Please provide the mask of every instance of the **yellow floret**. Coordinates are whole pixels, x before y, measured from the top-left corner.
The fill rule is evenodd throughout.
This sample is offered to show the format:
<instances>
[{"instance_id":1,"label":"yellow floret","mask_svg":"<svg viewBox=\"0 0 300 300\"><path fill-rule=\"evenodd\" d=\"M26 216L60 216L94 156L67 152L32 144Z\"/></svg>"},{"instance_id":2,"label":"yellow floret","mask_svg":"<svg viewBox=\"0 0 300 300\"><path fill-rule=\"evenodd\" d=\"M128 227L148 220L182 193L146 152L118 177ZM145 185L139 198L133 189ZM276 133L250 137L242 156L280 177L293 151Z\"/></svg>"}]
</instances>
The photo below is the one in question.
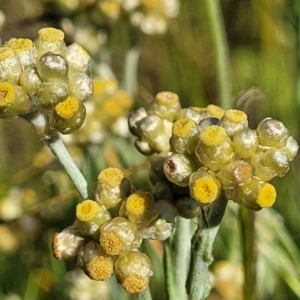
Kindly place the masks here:
<instances>
[{"instance_id":1,"label":"yellow floret","mask_svg":"<svg viewBox=\"0 0 300 300\"><path fill-rule=\"evenodd\" d=\"M203 144L207 146L218 146L222 144L225 140L227 136L225 129L220 126L216 125L211 125L205 129L200 133L199 138L202 143Z\"/></svg>"},{"instance_id":2,"label":"yellow floret","mask_svg":"<svg viewBox=\"0 0 300 300\"><path fill-rule=\"evenodd\" d=\"M112 256L117 255L119 255L122 250L124 246L124 241L121 235L119 234L115 231L106 231L100 234L100 243L104 250L107 254Z\"/></svg>"},{"instance_id":3,"label":"yellow floret","mask_svg":"<svg viewBox=\"0 0 300 300\"><path fill-rule=\"evenodd\" d=\"M109 17L110 18L114 20L118 18L120 13L121 8L119 3L110 1L103 1L99 3L99 6L103 13Z\"/></svg>"},{"instance_id":4,"label":"yellow floret","mask_svg":"<svg viewBox=\"0 0 300 300\"><path fill-rule=\"evenodd\" d=\"M76 216L78 220L86 222L91 221L98 213L100 209L98 204L95 201L91 200L85 200L77 205L76 210Z\"/></svg>"},{"instance_id":5,"label":"yellow floret","mask_svg":"<svg viewBox=\"0 0 300 300\"><path fill-rule=\"evenodd\" d=\"M97 256L92 258L86 266L87 272L90 278L94 280L103 281L107 279L112 275L114 270L114 266L113 259L110 257L101 256Z\"/></svg>"},{"instance_id":6,"label":"yellow floret","mask_svg":"<svg viewBox=\"0 0 300 300\"><path fill-rule=\"evenodd\" d=\"M4 46L0 47L0 62L12 57L15 55L15 51L11 48L9 47Z\"/></svg>"},{"instance_id":7,"label":"yellow floret","mask_svg":"<svg viewBox=\"0 0 300 300\"><path fill-rule=\"evenodd\" d=\"M265 183L258 193L257 201L256 201L262 208L271 207L274 203L277 195L276 190L274 186L268 183Z\"/></svg>"},{"instance_id":8,"label":"yellow floret","mask_svg":"<svg viewBox=\"0 0 300 300\"><path fill-rule=\"evenodd\" d=\"M224 114L224 109L218 106L213 104L209 104L206 109L207 112L209 116L218 118L220 119Z\"/></svg>"},{"instance_id":9,"label":"yellow floret","mask_svg":"<svg viewBox=\"0 0 300 300\"><path fill-rule=\"evenodd\" d=\"M157 103L162 104L160 105L167 106L172 105L179 102L179 98L178 98L177 94L170 92L164 91L157 94L155 99Z\"/></svg>"},{"instance_id":10,"label":"yellow floret","mask_svg":"<svg viewBox=\"0 0 300 300\"><path fill-rule=\"evenodd\" d=\"M225 112L225 117L230 121L237 124L240 123L245 122L247 120L247 116L245 112L238 110L234 109L230 109L226 111Z\"/></svg>"},{"instance_id":11,"label":"yellow floret","mask_svg":"<svg viewBox=\"0 0 300 300\"><path fill-rule=\"evenodd\" d=\"M184 118L177 121L173 124L172 131L172 135L178 137L183 138L189 135L189 134L191 130L195 125L194 121L191 121L193 120L186 118Z\"/></svg>"},{"instance_id":12,"label":"yellow floret","mask_svg":"<svg viewBox=\"0 0 300 300\"><path fill-rule=\"evenodd\" d=\"M211 178L207 177L203 177L196 180L193 186L193 195L196 201L205 204L213 202L217 197L219 193L219 188L215 181Z\"/></svg>"},{"instance_id":13,"label":"yellow floret","mask_svg":"<svg viewBox=\"0 0 300 300\"><path fill-rule=\"evenodd\" d=\"M117 100L120 105L124 108L130 108L132 106L133 102L133 100L129 93L123 90L121 90L117 93L116 98Z\"/></svg>"},{"instance_id":14,"label":"yellow floret","mask_svg":"<svg viewBox=\"0 0 300 300\"><path fill-rule=\"evenodd\" d=\"M105 168L98 176L98 180L100 184L111 186L113 187L119 185L123 179L124 178L124 174L120 169L116 168Z\"/></svg>"},{"instance_id":15,"label":"yellow floret","mask_svg":"<svg viewBox=\"0 0 300 300\"><path fill-rule=\"evenodd\" d=\"M60 103L56 105L55 110L60 117L64 119L69 119L75 115L78 111L79 107L79 101L74 97L68 97L67 99Z\"/></svg>"},{"instance_id":16,"label":"yellow floret","mask_svg":"<svg viewBox=\"0 0 300 300\"><path fill-rule=\"evenodd\" d=\"M0 107L4 107L10 104L14 101L15 95L15 90L13 84L12 84L8 82L3 82L1 83L0 84Z\"/></svg>"},{"instance_id":17,"label":"yellow floret","mask_svg":"<svg viewBox=\"0 0 300 300\"><path fill-rule=\"evenodd\" d=\"M13 38L8 41L7 42L5 45L11 48L18 54L28 50L32 48L33 47L33 43L30 39L18 38Z\"/></svg>"},{"instance_id":18,"label":"yellow floret","mask_svg":"<svg viewBox=\"0 0 300 300\"><path fill-rule=\"evenodd\" d=\"M110 99L106 99L103 105L103 109L105 114L111 117L117 117L121 115L122 115L123 110L122 106L118 102L116 98L108 98Z\"/></svg>"},{"instance_id":19,"label":"yellow floret","mask_svg":"<svg viewBox=\"0 0 300 300\"><path fill-rule=\"evenodd\" d=\"M39 38L47 42L51 43L55 43L55 42L64 40L64 32L58 29L57 29L50 27L46 27L48 28L43 28L38 31L38 34Z\"/></svg>"},{"instance_id":20,"label":"yellow floret","mask_svg":"<svg viewBox=\"0 0 300 300\"><path fill-rule=\"evenodd\" d=\"M117 88L118 84L117 80L113 78L109 78L107 79L97 79L93 81L93 92L94 96L102 95L103 94L107 92L112 91Z\"/></svg>"},{"instance_id":21,"label":"yellow floret","mask_svg":"<svg viewBox=\"0 0 300 300\"><path fill-rule=\"evenodd\" d=\"M139 215L146 214L151 208L153 204L153 198L147 193L142 191L138 191L130 195L127 199L126 204L126 208L127 212L132 214L135 215Z\"/></svg>"},{"instance_id":22,"label":"yellow floret","mask_svg":"<svg viewBox=\"0 0 300 300\"><path fill-rule=\"evenodd\" d=\"M144 290L145 290L148 284L148 280L145 278L139 275L135 274L130 274L124 278L121 283L122 286L127 293L132 294L140 293Z\"/></svg>"}]
</instances>

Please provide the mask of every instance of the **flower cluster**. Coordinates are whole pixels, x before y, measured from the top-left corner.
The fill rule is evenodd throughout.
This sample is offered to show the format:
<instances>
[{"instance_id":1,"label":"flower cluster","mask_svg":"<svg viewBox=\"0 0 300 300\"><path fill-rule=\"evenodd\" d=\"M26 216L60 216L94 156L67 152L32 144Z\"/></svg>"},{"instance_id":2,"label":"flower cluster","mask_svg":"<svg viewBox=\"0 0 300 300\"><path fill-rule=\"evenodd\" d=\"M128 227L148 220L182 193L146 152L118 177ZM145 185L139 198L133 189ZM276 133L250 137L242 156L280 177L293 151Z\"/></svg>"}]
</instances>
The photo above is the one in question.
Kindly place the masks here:
<instances>
[{"instance_id":1,"label":"flower cluster","mask_svg":"<svg viewBox=\"0 0 300 300\"><path fill-rule=\"evenodd\" d=\"M126 116L133 103L133 100L130 94L124 90L120 88L118 81L113 76L108 78L98 78L93 80L94 91L91 100L86 105L86 119L82 126L80 131L74 132L74 134L67 136L65 140L69 143L98 143L102 141L105 135L105 130L110 130L119 135L124 136L128 136L127 116Z\"/></svg>"},{"instance_id":2,"label":"flower cluster","mask_svg":"<svg viewBox=\"0 0 300 300\"><path fill-rule=\"evenodd\" d=\"M37 123L41 124L41 118L44 122L43 127L48 129L42 134L48 134L56 131L64 134L68 134L80 128L85 118L85 107L83 103L91 97L93 90L92 80L89 76L90 62L90 57L82 47L76 43L66 46L64 39L64 33L60 30L52 28L43 28L38 31L38 36L34 41L24 38L12 38L0 47L0 118L9 119L19 116L31 119L31 123Z\"/></svg>"},{"instance_id":3,"label":"flower cluster","mask_svg":"<svg viewBox=\"0 0 300 300\"><path fill-rule=\"evenodd\" d=\"M255 130L249 128L247 116L243 111L234 109L224 110L217 106L211 104L206 108L182 108L177 95L170 92L162 92L157 94L155 100L148 109L140 108L129 116L129 128L136 137L135 146L142 153L146 155L155 154L152 159L149 178L154 187L154 196L165 199L173 203L181 216L188 218L196 217L200 212L198 206L206 207L219 198L222 193L230 200L248 208L254 210L272 206L276 197L276 191L274 186L268 182L276 176L283 176L289 169L289 162L293 160L298 150L298 145L282 122L269 118L262 120Z\"/></svg>"},{"instance_id":4,"label":"flower cluster","mask_svg":"<svg viewBox=\"0 0 300 300\"><path fill-rule=\"evenodd\" d=\"M74 223L53 237L53 251L56 258L76 261L80 267L91 279L103 281L115 274L116 278L126 292L133 294L141 292L148 286L149 279L153 272L150 260L147 255L139 251L143 239L154 239L163 240L169 237L173 230L177 211L164 199L158 200L149 192L141 190L134 190L131 183L121 170L116 168L106 168L98 175L98 184L94 200L84 200L76 206L76 219Z\"/></svg>"},{"instance_id":5,"label":"flower cluster","mask_svg":"<svg viewBox=\"0 0 300 300\"><path fill-rule=\"evenodd\" d=\"M177 17L179 10L179 4L178 0L133 0L129 1L107 0L100 0L99 5L100 10L107 16L111 19L114 20L118 19L120 15L122 10L130 14L130 21L132 25L138 27L143 33L151 35L152 34L164 34L167 30L168 24L170 19Z\"/></svg>"},{"instance_id":6,"label":"flower cluster","mask_svg":"<svg viewBox=\"0 0 300 300\"><path fill-rule=\"evenodd\" d=\"M63 13L69 13L77 11L81 9L93 7L93 16L98 12L97 20L105 19L111 21L116 21L123 15L127 16L133 26L139 28L143 33L151 35L154 34L163 34L167 31L170 20L176 18L179 12L179 0L99 0L93 1L81 0L72 2L64 0L51 0L56 3Z\"/></svg>"}]
</instances>

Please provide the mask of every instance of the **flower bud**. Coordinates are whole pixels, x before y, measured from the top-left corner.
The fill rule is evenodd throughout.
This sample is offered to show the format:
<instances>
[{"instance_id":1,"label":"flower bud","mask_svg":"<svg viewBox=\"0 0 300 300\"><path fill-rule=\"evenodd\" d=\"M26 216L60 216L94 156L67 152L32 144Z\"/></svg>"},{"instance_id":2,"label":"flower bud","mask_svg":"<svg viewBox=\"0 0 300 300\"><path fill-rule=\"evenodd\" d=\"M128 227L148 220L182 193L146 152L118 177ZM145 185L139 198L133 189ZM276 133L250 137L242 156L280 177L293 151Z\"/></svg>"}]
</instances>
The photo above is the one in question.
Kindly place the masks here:
<instances>
[{"instance_id":1,"label":"flower bud","mask_svg":"<svg viewBox=\"0 0 300 300\"><path fill-rule=\"evenodd\" d=\"M291 136L289 136L287 140L287 141L286 145L282 148L280 149L286 152L289 161L292 161L295 157L297 154L299 147L299 146L296 140Z\"/></svg>"},{"instance_id":2,"label":"flower bud","mask_svg":"<svg viewBox=\"0 0 300 300\"><path fill-rule=\"evenodd\" d=\"M212 117L220 119L223 117L225 112L224 109L218 106L213 104L209 104L206 108L207 115L208 117Z\"/></svg>"},{"instance_id":3,"label":"flower bud","mask_svg":"<svg viewBox=\"0 0 300 300\"><path fill-rule=\"evenodd\" d=\"M64 134L68 134L80 128L83 123L85 118L86 112L84 105L74 97L68 97L65 101L61 102L55 106L54 113L55 127L60 133Z\"/></svg>"},{"instance_id":4,"label":"flower bud","mask_svg":"<svg viewBox=\"0 0 300 300\"><path fill-rule=\"evenodd\" d=\"M99 281L103 281L109 278L113 274L114 268L114 259L110 256L105 253L99 244L94 241L90 241L81 248L78 255L77 263L85 272L91 279Z\"/></svg>"},{"instance_id":5,"label":"flower bud","mask_svg":"<svg viewBox=\"0 0 300 300\"><path fill-rule=\"evenodd\" d=\"M221 190L221 185L219 181L215 176L213 172L203 169L205 168L200 168L190 176L189 186L190 192L191 197L201 204L208 204L216 200L220 196Z\"/></svg>"},{"instance_id":6,"label":"flower bud","mask_svg":"<svg viewBox=\"0 0 300 300\"><path fill-rule=\"evenodd\" d=\"M180 111L181 107L178 96L174 93L170 92L161 92L156 95L156 96L154 101L147 111L149 115L154 114L158 116L162 119L165 119L171 122L175 120L177 113Z\"/></svg>"},{"instance_id":7,"label":"flower bud","mask_svg":"<svg viewBox=\"0 0 300 300\"><path fill-rule=\"evenodd\" d=\"M249 209L255 210L259 210L262 208L271 207L274 203L277 195L274 186L270 184L256 178L253 178L248 184L242 185L238 187L237 197L233 200L243 206Z\"/></svg>"},{"instance_id":8,"label":"flower bud","mask_svg":"<svg viewBox=\"0 0 300 300\"><path fill-rule=\"evenodd\" d=\"M155 200L151 193L143 191L136 191L126 198L122 205L120 209L120 216L126 217L130 221L134 223L139 227L142 227L154 220L157 215L154 209L154 204Z\"/></svg>"},{"instance_id":9,"label":"flower bud","mask_svg":"<svg viewBox=\"0 0 300 300\"><path fill-rule=\"evenodd\" d=\"M76 217L82 233L85 235L91 236L95 238L99 238L99 229L101 225L105 223L111 219L111 217L109 213L103 206L96 202L92 200L85 200L77 205L76 210Z\"/></svg>"},{"instance_id":10,"label":"flower bud","mask_svg":"<svg viewBox=\"0 0 300 300\"><path fill-rule=\"evenodd\" d=\"M118 281L127 293L132 294L141 293L148 286L150 275L151 277L153 273L152 268L150 260L146 254L139 252L132 251L126 255L118 258L115 263L115 273Z\"/></svg>"},{"instance_id":11,"label":"flower bud","mask_svg":"<svg viewBox=\"0 0 300 300\"><path fill-rule=\"evenodd\" d=\"M187 118L194 121L197 125L199 123L202 118L203 120L203 114L199 111L193 108L183 108L177 113L176 120L184 119L182 118Z\"/></svg>"},{"instance_id":12,"label":"flower bud","mask_svg":"<svg viewBox=\"0 0 300 300\"><path fill-rule=\"evenodd\" d=\"M70 71L75 73L78 72L83 72L85 73L89 71L90 65L90 57L88 53L78 44L77 43L73 43L67 47L66 54L66 60L67 60Z\"/></svg>"},{"instance_id":13,"label":"flower bud","mask_svg":"<svg viewBox=\"0 0 300 300\"><path fill-rule=\"evenodd\" d=\"M55 83L56 82L67 82L68 80L68 65L64 57L58 54L55 54L51 52L46 52L46 53L42 55L36 64L37 71L42 81L47 82Z\"/></svg>"},{"instance_id":14,"label":"flower bud","mask_svg":"<svg viewBox=\"0 0 300 300\"><path fill-rule=\"evenodd\" d=\"M196 123L192 120L187 118L183 118L183 119L178 120L173 123L172 131L172 135L170 139L170 142L171 150L178 153L185 154L193 154L198 141L199 130Z\"/></svg>"},{"instance_id":15,"label":"flower bud","mask_svg":"<svg viewBox=\"0 0 300 300\"><path fill-rule=\"evenodd\" d=\"M145 108L142 107L138 109L130 114L128 118L128 123L129 129L132 134L136 136L141 136L142 133L140 129L140 126L143 121L147 116L148 115L145 109Z\"/></svg>"},{"instance_id":16,"label":"flower bud","mask_svg":"<svg viewBox=\"0 0 300 300\"><path fill-rule=\"evenodd\" d=\"M35 67L28 67L23 72L20 78L20 85L25 89L27 93L32 94L38 91L42 82L39 76Z\"/></svg>"},{"instance_id":17,"label":"flower bud","mask_svg":"<svg viewBox=\"0 0 300 300\"><path fill-rule=\"evenodd\" d=\"M234 160L235 155L232 147L230 138L228 137L224 128L220 126L216 125L211 125L202 131L199 136L199 141L197 146L195 152L200 162L211 170L216 171L224 165L229 163Z\"/></svg>"},{"instance_id":18,"label":"flower bud","mask_svg":"<svg viewBox=\"0 0 300 300\"><path fill-rule=\"evenodd\" d=\"M28 95L22 87L9 82L0 82L0 118L6 119L10 119L15 117L20 114L24 114L28 112L30 107L30 103Z\"/></svg>"},{"instance_id":19,"label":"flower bud","mask_svg":"<svg viewBox=\"0 0 300 300\"><path fill-rule=\"evenodd\" d=\"M201 132L210 126L214 125L218 125L219 121L219 119L215 117L207 117L203 118L199 123L198 126L199 132Z\"/></svg>"},{"instance_id":20,"label":"flower bud","mask_svg":"<svg viewBox=\"0 0 300 300\"><path fill-rule=\"evenodd\" d=\"M53 253L56 258L60 260L76 260L77 258L78 252L80 248L84 245L84 238L80 231L77 221L74 224L64 229L59 233L54 234L52 243Z\"/></svg>"},{"instance_id":21,"label":"flower bud","mask_svg":"<svg viewBox=\"0 0 300 300\"><path fill-rule=\"evenodd\" d=\"M3 81L8 81L18 83L19 81L20 76L22 72L22 67L19 58L15 52L12 48L6 46L2 46L1 48L0 46L0 82Z\"/></svg>"},{"instance_id":22,"label":"flower bud","mask_svg":"<svg viewBox=\"0 0 300 300\"><path fill-rule=\"evenodd\" d=\"M17 55L21 64L23 70L24 70L29 66L32 64L35 64L36 59L36 55L35 51L33 47L33 43L30 39L18 38L12 38L5 43L5 46L9 47L13 49Z\"/></svg>"},{"instance_id":23,"label":"flower bud","mask_svg":"<svg viewBox=\"0 0 300 300\"><path fill-rule=\"evenodd\" d=\"M105 168L98 176L98 185L96 193L96 200L100 203L104 205L107 210L115 216L118 215L119 209L122 203L123 199L131 194L131 185L130 181L126 178L121 170L117 168Z\"/></svg>"},{"instance_id":24,"label":"flower bud","mask_svg":"<svg viewBox=\"0 0 300 300\"><path fill-rule=\"evenodd\" d=\"M242 111L235 109L228 109L230 110L226 110L223 116L220 120L219 125L223 127L225 129L228 136L231 137L235 134L234 133L247 127L248 125L247 114Z\"/></svg>"},{"instance_id":25,"label":"flower bud","mask_svg":"<svg viewBox=\"0 0 300 300\"><path fill-rule=\"evenodd\" d=\"M100 229L100 243L104 250L107 254L112 256L119 255L125 255L133 249L138 248L141 244L141 239L140 234L135 224L126 219L122 217L116 217L111 220L103 225Z\"/></svg>"},{"instance_id":26,"label":"flower bud","mask_svg":"<svg viewBox=\"0 0 300 300\"><path fill-rule=\"evenodd\" d=\"M44 83L40 84L38 89L34 95L38 105L46 109L52 109L59 103L67 99L68 97L68 88L66 83L64 82L59 82L55 83Z\"/></svg>"},{"instance_id":27,"label":"flower bud","mask_svg":"<svg viewBox=\"0 0 300 300\"><path fill-rule=\"evenodd\" d=\"M188 186L189 182L189 178L191 174L197 170L197 166L194 160L191 156L180 154L173 154L165 160L163 170L168 180L175 184L179 186Z\"/></svg>"},{"instance_id":28,"label":"flower bud","mask_svg":"<svg viewBox=\"0 0 300 300\"><path fill-rule=\"evenodd\" d=\"M269 181L277 176L283 176L289 169L289 160L285 151L275 148L271 148L264 152L259 152L252 158L251 163L254 169L254 175L265 181Z\"/></svg>"},{"instance_id":29,"label":"flower bud","mask_svg":"<svg viewBox=\"0 0 300 300\"><path fill-rule=\"evenodd\" d=\"M258 145L258 137L255 130L251 129L247 127L237 132L233 135L232 142L232 144L234 151L239 157L244 158L248 158L254 155L257 149Z\"/></svg>"},{"instance_id":30,"label":"flower bud","mask_svg":"<svg viewBox=\"0 0 300 300\"><path fill-rule=\"evenodd\" d=\"M76 73L72 73L69 77L69 86L68 84L69 90L69 95L76 98L81 102L85 102L90 99L93 93L93 83L91 78L84 73L82 72L78 72Z\"/></svg>"},{"instance_id":31,"label":"flower bud","mask_svg":"<svg viewBox=\"0 0 300 300\"><path fill-rule=\"evenodd\" d=\"M150 167L149 174L149 178L152 184L155 185L157 181L165 179L166 177L163 170L165 161L171 154L172 153L162 153L154 155L153 156L150 161Z\"/></svg>"},{"instance_id":32,"label":"flower bud","mask_svg":"<svg viewBox=\"0 0 300 300\"><path fill-rule=\"evenodd\" d=\"M189 196L184 196L177 199L174 202L174 204L178 211L179 216L180 216L187 219L191 219L197 217L201 214L201 207L197 201L191 197Z\"/></svg>"},{"instance_id":33,"label":"flower bud","mask_svg":"<svg viewBox=\"0 0 300 300\"><path fill-rule=\"evenodd\" d=\"M234 199L236 196L237 188L240 184L241 185L249 183L252 179L252 167L246 162L240 160L236 160L236 161L222 167L216 175L216 176L220 181L222 185L222 187L225 192L227 199Z\"/></svg>"},{"instance_id":34,"label":"flower bud","mask_svg":"<svg viewBox=\"0 0 300 300\"><path fill-rule=\"evenodd\" d=\"M288 130L283 123L277 120L270 118L265 118L265 119L261 121L258 125L256 130L259 140L259 144L263 146L280 148L285 146L288 138L289 136L289 132Z\"/></svg>"},{"instance_id":35,"label":"flower bud","mask_svg":"<svg viewBox=\"0 0 300 300\"><path fill-rule=\"evenodd\" d=\"M47 28L43 28L38 31L38 36L36 40L34 42L35 47L37 50L39 57L46 53L46 52L50 52L64 56L66 52L66 45L64 41L64 33L60 30L53 28L49 27Z\"/></svg>"},{"instance_id":36,"label":"flower bud","mask_svg":"<svg viewBox=\"0 0 300 300\"><path fill-rule=\"evenodd\" d=\"M168 222L164 219L158 218L151 225L151 226L141 229L141 235L143 239L151 239L156 240L163 241L169 238L173 233L175 227L175 223L173 222Z\"/></svg>"}]
</instances>

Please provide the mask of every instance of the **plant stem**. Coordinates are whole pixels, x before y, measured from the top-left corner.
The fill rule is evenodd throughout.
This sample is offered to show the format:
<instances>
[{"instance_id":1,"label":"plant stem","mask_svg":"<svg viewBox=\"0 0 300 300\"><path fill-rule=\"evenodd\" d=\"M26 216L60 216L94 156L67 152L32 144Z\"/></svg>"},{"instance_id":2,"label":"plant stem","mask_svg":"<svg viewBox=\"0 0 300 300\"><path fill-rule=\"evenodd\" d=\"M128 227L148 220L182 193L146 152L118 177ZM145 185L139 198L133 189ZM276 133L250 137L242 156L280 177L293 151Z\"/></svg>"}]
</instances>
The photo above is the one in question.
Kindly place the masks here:
<instances>
[{"instance_id":1,"label":"plant stem","mask_svg":"<svg viewBox=\"0 0 300 300\"><path fill-rule=\"evenodd\" d=\"M223 194L222 196L217 200L208 208L203 208L202 213L198 219L198 227L192 239L191 248L192 248L190 266L187 283L187 289L189 296L189 300L201 300L206 298L209 294L211 287L209 280L209 271L208 269L213 260L212 252L213 248L213 244L220 226L221 221L227 206L227 200Z\"/></svg>"},{"instance_id":2,"label":"plant stem","mask_svg":"<svg viewBox=\"0 0 300 300\"><path fill-rule=\"evenodd\" d=\"M57 133L50 138L43 139L52 152L57 158L63 167L77 189L83 199L87 199L88 197L88 186L86 181L82 174L71 157L64 144Z\"/></svg>"},{"instance_id":3,"label":"plant stem","mask_svg":"<svg viewBox=\"0 0 300 300\"><path fill-rule=\"evenodd\" d=\"M256 263L255 246L255 216L254 212L243 207L240 207L240 218L242 244L244 267L244 300L251 300L256 299L256 295L255 290L256 282L255 261Z\"/></svg>"},{"instance_id":4,"label":"plant stem","mask_svg":"<svg viewBox=\"0 0 300 300\"><path fill-rule=\"evenodd\" d=\"M147 288L141 293L137 294L134 298L136 300L152 300L152 298L149 288Z\"/></svg>"},{"instance_id":5,"label":"plant stem","mask_svg":"<svg viewBox=\"0 0 300 300\"><path fill-rule=\"evenodd\" d=\"M164 267L166 279L168 296L168 299L172 300L181 299L177 297L175 279L174 274L174 266L172 254L171 239L169 238L168 240L164 241L163 246L164 244Z\"/></svg>"},{"instance_id":6,"label":"plant stem","mask_svg":"<svg viewBox=\"0 0 300 300\"><path fill-rule=\"evenodd\" d=\"M39 111L33 109L31 112L25 115L22 115L22 118L29 122L34 128L36 132L44 141L49 148L59 161L72 181L78 191L83 199L88 199L88 185L86 180L73 160L59 136L58 133L54 133L50 131L45 115Z\"/></svg>"},{"instance_id":7,"label":"plant stem","mask_svg":"<svg viewBox=\"0 0 300 300\"><path fill-rule=\"evenodd\" d=\"M174 253L175 255L174 259L175 271L175 275L176 291L179 299L186 299L187 295L185 285L188 270L190 255L191 245L190 241L192 236L191 229L191 221L180 217L177 217L177 224L176 229L173 240Z\"/></svg>"},{"instance_id":8,"label":"plant stem","mask_svg":"<svg viewBox=\"0 0 300 300\"><path fill-rule=\"evenodd\" d=\"M138 45L133 45L126 53L125 59L124 70L124 74L123 79L122 86L124 89L132 94L132 96L136 96L138 91L138 65L140 54L140 46Z\"/></svg>"},{"instance_id":9,"label":"plant stem","mask_svg":"<svg viewBox=\"0 0 300 300\"><path fill-rule=\"evenodd\" d=\"M229 52L228 45L226 39L226 34L220 5L219 0L204 0L205 5L208 18L208 22L210 29L211 37L215 53L216 61L216 66L217 86L218 88L220 105L225 109L231 108L232 102L232 83L230 63Z\"/></svg>"}]
</instances>

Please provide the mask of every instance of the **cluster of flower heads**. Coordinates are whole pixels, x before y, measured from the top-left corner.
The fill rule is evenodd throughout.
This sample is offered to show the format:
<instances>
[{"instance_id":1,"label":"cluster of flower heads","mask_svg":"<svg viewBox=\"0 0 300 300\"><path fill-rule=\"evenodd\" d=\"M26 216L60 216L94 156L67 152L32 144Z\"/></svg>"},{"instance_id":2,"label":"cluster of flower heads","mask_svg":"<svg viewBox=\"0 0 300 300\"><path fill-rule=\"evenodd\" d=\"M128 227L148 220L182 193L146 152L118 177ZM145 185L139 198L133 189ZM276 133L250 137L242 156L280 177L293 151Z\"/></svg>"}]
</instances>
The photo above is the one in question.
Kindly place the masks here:
<instances>
[{"instance_id":1,"label":"cluster of flower heads","mask_svg":"<svg viewBox=\"0 0 300 300\"><path fill-rule=\"evenodd\" d=\"M209 105L205 108L190 107L182 109L177 95L170 92L162 92L158 94L149 109L141 108L129 116L129 128L136 137L135 146L142 153L146 155L155 154L152 159L149 178L154 187L154 195L159 198L167 199L176 206L180 215L189 218L199 215L199 210L197 206L207 207L223 194L230 200L248 208L254 210L272 206L276 198L276 191L273 185L268 182L275 177L285 175L289 168L289 162L293 160L297 153L299 146L282 122L271 118L266 118L259 123L256 129L249 129L247 115L242 111L234 109L224 110L216 105Z\"/></svg>"},{"instance_id":2,"label":"cluster of flower heads","mask_svg":"<svg viewBox=\"0 0 300 300\"><path fill-rule=\"evenodd\" d=\"M165 240L172 234L177 214L176 209L167 201L163 199L156 199L152 193L141 190L134 190L131 183L121 170L117 168L106 168L98 175L98 185L95 195L95 200L84 200L76 206L76 219L74 223L60 232L55 234L53 238L53 252L56 258L76 261L79 266L91 279L102 281L107 279L114 274L125 291L131 294L140 293L148 286L149 280L153 272L151 262L147 255L139 251L143 239L150 239Z\"/></svg>"},{"instance_id":3,"label":"cluster of flower heads","mask_svg":"<svg viewBox=\"0 0 300 300\"><path fill-rule=\"evenodd\" d=\"M162 34L167 31L170 20L176 18L179 12L179 0L79 0L75 1L57 0L51 0L54 2L60 7L62 11L68 13L77 11L83 8L93 8L94 19L96 13L101 14L97 16L98 21L102 16L111 21L117 21L122 15L126 15L130 19L130 23L135 27L139 28L143 33L151 35L152 34Z\"/></svg>"},{"instance_id":4,"label":"cluster of flower heads","mask_svg":"<svg viewBox=\"0 0 300 300\"><path fill-rule=\"evenodd\" d=\"M112 20L118 19L120 15L122 10L130 14L130 21L132 25L137 27L146 34L162 34L167 31L169 20L177 17L179 10L179 4L178 0L119 0L100 0L98 5L101 11Z\"/></svg>"},{"instance_id":5,"label":"cluster of flower heads","mask_svg":"<svg viewBox=\"0 0 300 300\"><path fill-rule=\"evenodd\" d=\"M129 111L133 104L133 99L128 92L120 88L119 84L116 78L112 76L108 78L99 78L93 80L94 92L92 98L86 105L86 120L79 131L74 132L73 134L66 137L65 141L69 143L98 143L102 141L105 136L105 131L107 130L112 131L118 135L123 136L128 136L127 116Z\"/></svg>"},{"instance_id":6,"label":"cluster of flower heads","mask_svg":"<svg viewBox=\"0 0 300 300\"><path fill-rule=\"evenodd\" d=\"M52 28L43 28L38 31L38 36L34 41L24 38L13 38L4 43L0 48L0 118L9 119L19 116L39 116L44 115L46 124L44 126L48 134L56 131L64 134L68 134L79 128L85 119L86 111L83 103L89 99L93 92L93 86L92 81L88 74L90 69L90 58L88 54L80 45L76 43L66 46L64 39L64 33L60 30ZM41 121L33 120L32 123Z\"/></svg>"}]
</instances>

